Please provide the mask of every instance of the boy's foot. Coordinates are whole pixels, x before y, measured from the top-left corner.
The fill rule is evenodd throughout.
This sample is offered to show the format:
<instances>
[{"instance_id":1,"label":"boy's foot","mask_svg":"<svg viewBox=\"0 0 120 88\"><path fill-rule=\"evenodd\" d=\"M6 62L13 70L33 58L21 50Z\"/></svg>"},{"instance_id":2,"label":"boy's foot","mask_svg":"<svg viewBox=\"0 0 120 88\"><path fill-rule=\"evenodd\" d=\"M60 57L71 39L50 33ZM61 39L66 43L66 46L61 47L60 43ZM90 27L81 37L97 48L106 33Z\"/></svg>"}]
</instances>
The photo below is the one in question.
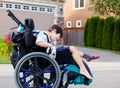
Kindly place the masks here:
<instances>
[{"instance_id":1,"label":"boy's foot","mask_svg":"<svg viewBox=\"0 0 120 88\"><path fill-rule=\"evenodd\" d=\"M99 58L99 56L98 55L92 56L85 54L82 56L88 61L94 60Z\"/></svg>"},{"instance_id":2,"label":"boy's foot","mask_svg":"<svg viewBox=\"0 0 120 88\"><path fill-rule=\"evenodd\" d=\"M94 60L99 58L99 56L95 55L97 56L90 56L89 59L86 60L89 61Z\"/></svg>"},{"instance_id":3,"label":"boy's foot","mask_svg":"<svg viewBox=\"0 0 120 88\"><path fill-rule=\"evenodd\" d=\"M80 74L83 75L89 79L93 80L91 79L93 79L88 72L84 70L84 71L81 70Z\"/></svg>"}]
</instances>

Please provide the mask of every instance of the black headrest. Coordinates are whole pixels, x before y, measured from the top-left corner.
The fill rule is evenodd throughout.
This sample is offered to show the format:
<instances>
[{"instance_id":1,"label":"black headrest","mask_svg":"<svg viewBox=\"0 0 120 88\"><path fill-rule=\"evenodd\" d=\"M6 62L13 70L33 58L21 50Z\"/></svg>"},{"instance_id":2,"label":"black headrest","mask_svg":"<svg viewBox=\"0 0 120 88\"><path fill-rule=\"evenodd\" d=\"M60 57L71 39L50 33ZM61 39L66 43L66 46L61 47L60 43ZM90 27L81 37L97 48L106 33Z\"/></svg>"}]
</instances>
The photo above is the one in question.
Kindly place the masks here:
<instances>
[{"instance_id":1,"label":"black headrest","mask_svg":"<svg viewBox=\"0 0 120 88\"><path fill-rule=\"evenodd\" d=\"M28 18L23 21L25 21L24 26L25 24L26 29L30 29L33 30L34 28L34 22L32 18Z\"/></svg>"}]
</instances>

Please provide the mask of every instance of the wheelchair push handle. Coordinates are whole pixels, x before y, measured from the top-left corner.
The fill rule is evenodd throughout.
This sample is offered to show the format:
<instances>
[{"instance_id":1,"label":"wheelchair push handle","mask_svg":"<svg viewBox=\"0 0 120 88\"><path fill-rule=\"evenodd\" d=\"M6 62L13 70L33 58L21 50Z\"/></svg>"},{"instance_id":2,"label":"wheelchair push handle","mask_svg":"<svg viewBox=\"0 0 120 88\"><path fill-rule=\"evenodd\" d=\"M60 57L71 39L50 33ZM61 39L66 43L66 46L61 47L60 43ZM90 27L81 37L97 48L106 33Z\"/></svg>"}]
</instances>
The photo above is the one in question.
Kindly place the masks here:
<instances>
[{"instance_id":1,"label":"wheelchair push handle","mask_svg":"<svg viewBox=\"0 0 120 88\"><path fill-rule=\"evenodd\" d=\"M18 25L19 26L20 24L23 28L24 26L24 24L11 12L13 11L7 10L8 14L9 17L15 21Z\"/></svg>"}]
</instances>

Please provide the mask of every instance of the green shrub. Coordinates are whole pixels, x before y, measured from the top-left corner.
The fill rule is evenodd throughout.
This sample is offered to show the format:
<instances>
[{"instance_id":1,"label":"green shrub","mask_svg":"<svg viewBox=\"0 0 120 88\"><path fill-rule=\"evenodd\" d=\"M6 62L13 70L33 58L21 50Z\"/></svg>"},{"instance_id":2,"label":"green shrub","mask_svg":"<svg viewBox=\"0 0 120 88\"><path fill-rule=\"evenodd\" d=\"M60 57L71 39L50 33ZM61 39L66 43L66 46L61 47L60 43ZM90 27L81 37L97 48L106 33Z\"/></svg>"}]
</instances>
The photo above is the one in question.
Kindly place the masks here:
<instances>
[{"instance_id":1,"label":"green shrub","mask_svg":"<svg viewBox=\"0 0 120 88\"><path fill-rule=\"evenodd\" d=\"M86 40L88 46L90 46L94 47L95 45L95 40L96 34L96 30L99 18L99 16L95 16L91 18L89 22L87 33L87 40L86 38L87 42Z\"/></svg>"},{"instance_id":2,"label":"green shrub","mask_svg":"<svg viewBox=\"0 0 120 88\"><path fill-rule=\"evenodd\" d=\"M118 19L116 19L114 27L114 30L112 42L112 50L115 50L120 51L120 18Z\"/></svg>"},{"instance_id":3,"label":"green shrub","mask_svg":"<svg viewBox=\"0 0 120 88\"><path fill-rule=\"evenodd\" d=\"M95 43L96 47L101 48L102 46L102 36L103 32L102 34L104 23L104 19L102 18L100 18L98 22L96 33Z\"/></svg>"},{"instance_id":4,"label":"green shrub","mask_svg":"<svg viewBox=\"0 0 120 88\"><path fill-rule=\"evenodd\" d=\"M10 34L9 32L6 36L5 34L5 38L0 38L0 55L7 56L9 56L12 49L14 45L11 41L10 38Z\"/></svg>"},{"instance_id":5,"label":"green shrub","mask_svg":"<svg viewBox=\"0 0 120 88\"><path fill-rule=\"evenodd\" d=\"M8 46L6 44L2 43L0 45L0 54L3 55L7 55Z\"/></svg>"},{"instance_id":6,"label":"green shrub","mask_svg":"<svg viewBox=\"0 0 120 88\"><path fill-rule=\"evenodd\" d=\"M113 33L114 23L113 25L114 21L114 17L110 16L108 17L107 17L105 21L103 30L102 43L102 47L106 49L111 49L112 45L112 39Z\"/></svg>"},{"instance_id":7,"label":"green shrub","mask_svg":"<svg viewBox=\"0 0 120 88\"><path fill-rule=\"evenodd\" d=\"M88 31L88 27L90 19L88 17L86 24L85 23L84 35L84 43L86 47L87 45L87 36L88 32L86 31Z\"/></svg>"},{"instance_id":8,"label":"green shrub","mask_svg":"<svg viewBox=\"0 0 120 88\"><path fill-rule=\"evenodd\" d=\"M0 38L0 43L2 43L4 39L5 38Z\"/></svg>"}]
</instances>

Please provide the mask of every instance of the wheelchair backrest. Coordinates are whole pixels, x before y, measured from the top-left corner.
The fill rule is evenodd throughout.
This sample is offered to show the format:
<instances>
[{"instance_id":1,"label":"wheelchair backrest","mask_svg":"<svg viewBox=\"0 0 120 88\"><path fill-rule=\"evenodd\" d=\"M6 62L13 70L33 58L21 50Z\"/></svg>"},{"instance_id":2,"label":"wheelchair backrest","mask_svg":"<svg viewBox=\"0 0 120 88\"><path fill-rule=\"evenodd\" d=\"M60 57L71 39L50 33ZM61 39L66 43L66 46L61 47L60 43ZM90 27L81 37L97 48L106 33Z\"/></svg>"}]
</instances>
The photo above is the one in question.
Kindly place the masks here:
<instances>
[{"instance_id":1,"label":"wheelchair backrest","mask_svg":"<svg viewBox=\"0 0 120 88\"><path fill-rule=\"evenodd\" d=\"M33 19L29 18L30 19L25 19L25 23L24 26L25 24L25 29L26 31L24 36L25 38L25 42L27 49L27 51L28 53L32 52L33 42L33 35L32 31L34 30L34 23Z\"/></svg>"},{"instance_id":2,"label":"wheelchair backrest","mask_svg":"<svg viewBox=\"0 0 120 88\"><path fill-rule=\"evenodd\" d=\"M29 18L30 19L25 19L25 23L24 26L25 24L25 29L26 31L24 35L25 43L27 51L27 53L38 51L41 52L45 52L46 50L47 49L39 46L38 46L35 44L36 38L37 37L33 36L34 24L34 23L33 19Z\"/></svg>"}]
</instances>

